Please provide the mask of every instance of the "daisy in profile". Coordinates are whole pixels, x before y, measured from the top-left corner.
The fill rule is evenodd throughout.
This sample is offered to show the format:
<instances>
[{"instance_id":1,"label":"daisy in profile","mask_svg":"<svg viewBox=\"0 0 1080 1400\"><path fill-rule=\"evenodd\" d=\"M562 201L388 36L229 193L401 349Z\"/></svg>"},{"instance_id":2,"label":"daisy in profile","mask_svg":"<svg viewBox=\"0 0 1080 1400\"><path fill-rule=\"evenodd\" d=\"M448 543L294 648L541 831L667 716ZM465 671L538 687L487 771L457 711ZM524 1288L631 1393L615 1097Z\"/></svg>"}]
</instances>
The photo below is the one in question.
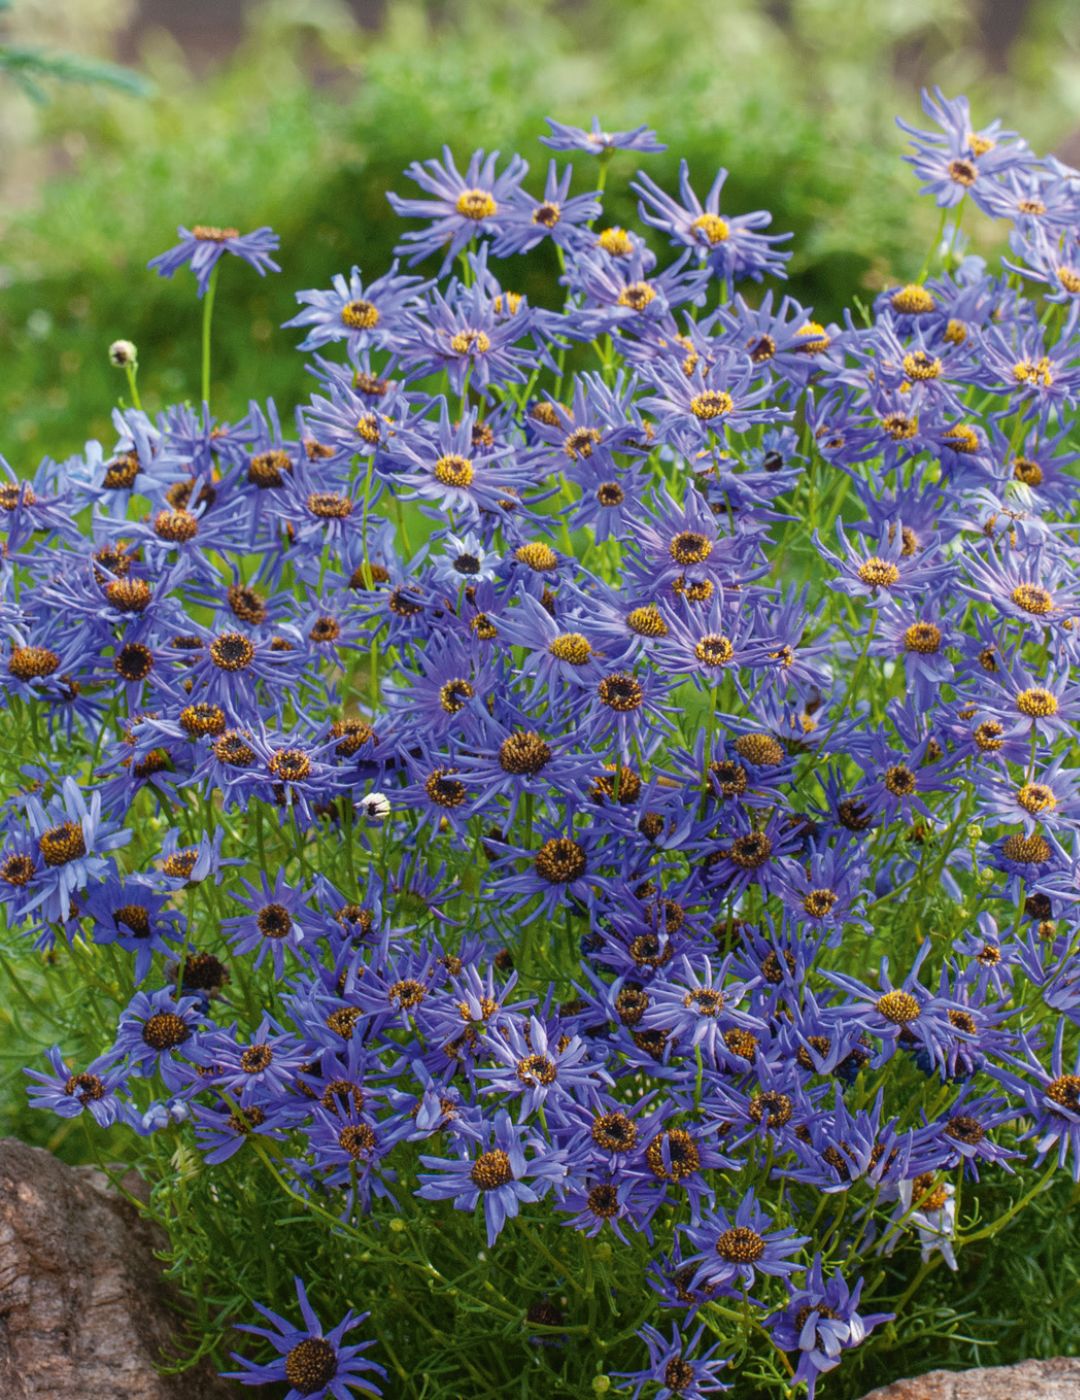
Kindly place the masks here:
<instances>
[{"instance_id":1,"label":"daisy in profile","mask_svg":"<svg viewBox=\"0 0 1080 1400\"><path fill-rule=\"evenodd\" d=\"M642 125L627 131L613 132L603 130L598 117L594 116L590 130L567 125L550 118L545 118L551 134L539 138L541 144L558 151L582 151L599 156L609 156L617 150L632 150L642 153L658 153L667 149L666 145L659 141L655 132L646 126Z\"/></svg>"},{"instance_id":2,"label":"daisy in profile","mask_svg":"<svg viewBox=\"0 0 1080 1400\"><path fill-rule=\"evenodd\" d=\"M247 234L241 234L237 228L196 225L190 230L182 226L178 228L179 244L150 260L148 266L156 270L160 276L170 278L183 265L190 265L196 279L200 299L206 294L212 273L226 252L240 258L262 275L268 271L279 272L281 267L269 256L279 248L279 238L268 225Z\"/></svg>"}]
</instances>

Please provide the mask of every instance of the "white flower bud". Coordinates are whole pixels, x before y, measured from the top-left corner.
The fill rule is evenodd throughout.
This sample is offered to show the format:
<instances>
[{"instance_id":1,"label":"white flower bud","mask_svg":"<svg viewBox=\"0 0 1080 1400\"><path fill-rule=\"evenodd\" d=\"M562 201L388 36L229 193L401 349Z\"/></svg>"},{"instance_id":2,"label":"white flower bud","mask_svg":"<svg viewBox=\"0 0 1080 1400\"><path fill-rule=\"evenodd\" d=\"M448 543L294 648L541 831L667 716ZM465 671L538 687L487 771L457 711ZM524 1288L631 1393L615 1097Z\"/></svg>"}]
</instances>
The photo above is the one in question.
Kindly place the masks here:
<instances>
[{"instance_id":1,"label":"white flower bud","mask_svg":"<svg viewBox=\"0 0 1080 1400\"><path fill-rule=\"evenodd\" d=\"M361 813L368 821L381 823L390 815L391 807L389 800L385 795L379 792L374 792L366 795L359 804L359 809Z\"/></svg>"},{"instance_id":2,"label":"white flower bud","mask_svg":"<svg viewBox=\"0 0 1080 1400\"><path fill-rule=\"evenodd\" d=\"M123 368L129 365L137 365L137 349L133 342L126 340L117 340L109 346L109 360L114 367Z\"/></svg>"}]
</instances>

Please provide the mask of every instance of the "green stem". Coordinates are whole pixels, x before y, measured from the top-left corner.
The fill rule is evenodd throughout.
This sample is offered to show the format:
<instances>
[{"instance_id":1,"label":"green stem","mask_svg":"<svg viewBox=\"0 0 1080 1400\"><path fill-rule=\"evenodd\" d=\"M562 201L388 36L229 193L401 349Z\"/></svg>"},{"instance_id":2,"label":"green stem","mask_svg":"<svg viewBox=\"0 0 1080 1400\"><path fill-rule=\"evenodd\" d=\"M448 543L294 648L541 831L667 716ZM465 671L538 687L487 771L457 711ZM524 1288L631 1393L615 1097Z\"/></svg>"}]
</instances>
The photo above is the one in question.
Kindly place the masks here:
<instances>
[{"instance_id":1,"label":"green stem","mask_svg":"<svg viewBox=\"0 0 1080 1400\"><path fill-rule=\"evenodd\" d=\"M137 385L137 376L138 370L137 365L127 361L124 366L126 376L133 405L135 409L141 411L142 407Z\"/></svg>"},{"instance_id":2,"label":"green stem","mask_svg":"<svg viewBox=\"0 0 1080 1400\"><path fill-rule=\"evenodd\" d=\"M210 398L211 350L211 332L216 286L220 263L214 266L210 276L203 304L202 341L202 402L208 406Z\"/></svg>"}]
</instances>

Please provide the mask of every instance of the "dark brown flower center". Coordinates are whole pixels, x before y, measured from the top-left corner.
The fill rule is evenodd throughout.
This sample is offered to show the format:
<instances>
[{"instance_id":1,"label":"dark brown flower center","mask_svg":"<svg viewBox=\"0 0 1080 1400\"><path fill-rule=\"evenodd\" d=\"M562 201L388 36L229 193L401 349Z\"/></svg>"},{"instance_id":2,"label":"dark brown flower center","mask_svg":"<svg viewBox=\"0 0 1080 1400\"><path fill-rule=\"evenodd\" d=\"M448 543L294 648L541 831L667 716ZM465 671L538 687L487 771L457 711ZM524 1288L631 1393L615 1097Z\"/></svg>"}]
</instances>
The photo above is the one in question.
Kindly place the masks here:
<instances>
[{"instance_id":1,"label":"dark brown flower center","mask_svg":"<svg viewBox=\"0 0 1080 1400\"><path fill-rule=\"evenodd\" d=\"M250 457L247 474L249 483L261 490L274 489L282 485L285 474L292 472L293 468L291 459L288 453L281 449L272 449Z\"/></svg>"},{"instance_id":2,"label":"dark brown flower center","mask_svg":"<svg viewBox=\"0 0 1080 1400\"><path fill-rule=\"evenodd\" d=\"M183 708L179 717L180 726L192 737L218 736L224 733L226 728L226 714L220 706L202 702Z\"/></svg>"},{"instance_id":3,"label":"dark brown flower center","mask_svg":"<svg viewBox=\"0 0 1080 1400\"><path fill-rule=\"evenodd\" d=\"M274 751L268 762L269 771L283 782L301 782L309 776L312 768L311 759L304 751L293 747Z\"/></svg>"},{"instance_id":4,"label":"dark brown flower center","mask_svg":"<svg viewBox=\"0 0 1080 1400\"><path fill-rule=\"evenodd\" d=\"M965 1115L958 1115L949 1119L946 1124L944 1130L947 1135L967 1145L976 1145L984 1139L986 1130L975 1118Z\"/></svg>"},{"instance_id":5,"label":"dark brown flower center","mask_svg":"<svg viewBox=\"0 0 1080 1400\"><path fill-rule=\"evenodd\" d=\"M892 990L882 995L876 1002L876 1008L884 1018L896 1025L906 1025L918 1019L921 1013L920 1004L914 996L901 990Z\"/></svg>"},{"instance_id":6,"label":"dark brown flower center","mask_svg":"<svg viewBox=\"0 0 1080 1400\"><path fill-rule=\"evenodd\" d=\"M355 1160L363 1160L374 1151L376 1144L376 1134L371 1126L364 1124L351 1124L343 1127L339 1134L339 1145Z\"/></svg>"},{"instance_id":7,"label":"dark brown flower center","mask_svg":"<svg viewBox=\"0 0 1080 1400\"><path fill-rule=\"evenodd\" d=\"M69 1076L65 1084L64 1093L68 1096L75 1096L84 1101L99 1101L105 1096L106 1088L102 1080L97 1075L89 1073L82 1073Z\"/></svg>"},{"instance_id":8,"label":"dark brown flower center","mask_svg":"<svg viewBox=\"0 0 1080 1400\"><path fill-rule=\"evenodd\" d=\"M113 661L114 670L125 682L133 684L145 680L153 669L154 662L152 653L147 647L139 643L127 643L118 650Z\"/></svg>"},{"instance_id":9,"label":"dark brown flower center","mask_svg":"<svg viewBox=\"0 0 1080 1400\"><path fill-rule=\"evenodd\" d=\"M1048 1098L1054 1103L1073 1112L1080 1112L1080 1076L1068 1074L1056 1078L1048 1084L1045 1091Z\"/></svg>"},{"instance_id":10,"label":"dark brown flower center","mask_svg":"<svg viewBox=\"0 0 1080 1400\"><path fill-rule=\"evenodd\" d=\"M568 838L551 838L543 844L534 861L536 871L542 879L552 884L566 884L581 878L586 873L587 863L585 851L578 843Z\"/></svg>"},{"instance_id":11,"label":"dark brown flower center","mask_svg":"<svg viewBox=\"0 0 1080 1400\"><path fill-rule=\"evenodd\" d=\"M646 1150L646 1161L654 1176L662 1180L681 1181L693 1174L700 1167L700 1153L691 1135L682 1129L672 1129L653 1138ZM667 1142L670 1170L664 1165L664 1143Z\"/></svg>"},{"instance_id":12,"label":"dark brown flower center","mask_svg":"<svg viewBox=\"0 0 1080 1400\"><path fill-rule=\"evenodd\" d=\"M255 649L251 641L241 633L231 632L222 634L211 643L210 654L215 665L228 672L236 672L246 669L254 659Z\"/></svg>"},{"instance_id":13,"label":"dark brown flower center","mask_svg":"<svg viewBox=\"0 0 1080 1400\"><path fill-rule=\"evenodd\" d=\"M292 918L287 908L279 903L271 903L260 909L256 917L256 925L261 935L272 940L280 940L288 935L292 926Z\"/></svg>"},{"instance_id":14,"label":"dark brown flower center","mask_svg":"<svg viewBox=\"0 0 1080 1400\"><path fill-rule=\"evenodd\" d=\"M513 1180L513 1173L508 1155L503 1149L496 1149L482 1154L473 1165L470 1172L471 1181L482 1191L490 1191L505 1185Z\"/></svg>"},{"instance_id":15,"label":"dark brown flower center","mask_svg":"<svg viewBox=\"0 0 1080 1400\"><path fill-rule=\"evenodd\" d=\"M159 1012L150 1016L143 1025L142 1040L154 1050L161 1051L173 1049L184 1043L190 1036L190 1028L179 1015L169 1012Z\"/></svg>"},{"instance_id":16,"label":"dark brown flower center","mask_svg":"<svg viewBox=\"0 0 1080 1400\"><path fill-rule=\"evenodd\" d=\"M716 1241L715 1249L717 1254L727 1262L739 1264L752 1264L761 1258L765 1251L765 1241L758 1233L748 1227L736 1226L723 1232Z\"/></svg>"},{"instance_id":17,"label":"dark brown flower center","mask_svg":"<svg viewBox=\"0 0 1080 1400\"><path fill-rule=\"evenodd\" d=\"M555 1082L557 1075L555 1063L546 1055L532 1054L519 1061L516 1070L518 1080L524 1085L546 1087Z\"/></svg>"},{"instance_id":18,"label":"dark brown flower center","mask_svg":"<svg viewBox=\"0 0 1080 1400\"><path fill-rule=\"evenodd\" d=\"M594 1121L591 1130L591 1136L596 1145L606 1150L618 1152L630 1151L635 1145L637 1140L637 1126L631 1119L621 1112L612 1112L599 1115Z\"/></svg>"},{"instance_id":19,"label":"dark brown flower center","mask_svg":"<svg viewBox=\"0 0 1080 1400\"><path fill-rule=\"evenodd\" d=\"M322 1338L309 1337L295 1345L287 1354L285 1360L285 1380L303 1396L311 1395L326 1387L337 1375L338 1359L334 1347Z\"/></svg>"},{"instance_id":20,"label":"dark brown flower center","mask_svg":"<svg viewBox=\"0 0 1080 1400\"><path fill-rule=\"evenodd\" d=\"M84 835L81 826L77 823L68 821L44 831L37 840L44 862L51 867L60 867L86 855L87 851Z\"/></svg>"},{"instance_id":21,"label":"dark brown flower center","mask_svg":"<svg viewBox=\"0 0 1080 1400\"><path fill-rule=\"evenodd\" d=\"M240 1057L240 1067L244 1073L252 1075L260 1073L267 1069L273 1061L273 1052L271 1047L265 1043L251 1045L244 1050Z\"/></svg>"}]
</instances>

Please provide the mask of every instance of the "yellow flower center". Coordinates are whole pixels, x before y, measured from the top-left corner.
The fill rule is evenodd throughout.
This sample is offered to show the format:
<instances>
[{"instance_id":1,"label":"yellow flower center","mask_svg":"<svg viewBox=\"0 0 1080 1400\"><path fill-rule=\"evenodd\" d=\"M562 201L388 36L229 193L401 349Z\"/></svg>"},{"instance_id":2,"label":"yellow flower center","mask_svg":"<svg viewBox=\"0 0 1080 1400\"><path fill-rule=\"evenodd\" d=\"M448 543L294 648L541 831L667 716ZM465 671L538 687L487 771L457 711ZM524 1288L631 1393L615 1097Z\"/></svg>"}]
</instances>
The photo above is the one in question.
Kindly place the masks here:
<instances>
[{"instance_id":1,"label":"yellow flower center","mask_svg":"<svg viewBox=\"0 0 1080 1400\"><path fill-rule=\"evenodd\" d=\"M575 666L585 665L592 657L592 648L587 639L580 633L570 632L561 634L554 638L549 645L549 651L555 658Z\"/></svg>"},{"instance_id":2,"label":"yellow flower center","mask_svg":"<svg viewBox=\"0 0 1080 1400\"><path fill-rule=\"evenodd\" d=\"M935 653L941 648L942 636L940 629L935 624L923 621L913 624L907 628L904 634L904 646L907 651L930 655Z\"/></svg>"},{"instance_id":3,"label":"yellow flower center","mask_svg":"<svg viewBox=\"0 0 1080 1400\"><path fill-rule=\"evenodd\" d=\"M718 215L710 213L704 213L693 220L690 226L694 232L702 234L709 244L714 246L725 241L729 238L729 227L726 221Z\"/></svg>"},{"instance_id":4,"label":"yellow flower center","mask_svg":"<svg viewBox=\"0 0 1080 1400\"><path fill-rule=\"evenodd\" d=\"M1058 700L1052 693L1045 689L1037 687L1023 690L1016 695L1016 707L1020 713L1031 718L1045 718L1056 714L1058 710Z\"/></svg>"},{"instance_id":5,"label":"yellow flower center","mask_svg":"<svg viewBox=\"0 0 1080 1400\"><path fill-rule=\"evenodd\" d=\"M892 563L884 560L877 556L871 556L857 570L858 576L861 581L873 588L884 587L889 587L900 579L899 569Z\"/></svg>"},{"instance_id":6,"label":"yellow flower center","mask_svg":"<svg viewBox=\"0 0 1080 1400\"><path fill-rule=\"evenodd\" d=\"M557 567L558 557L548 544L542 542L528 542L518 547L515 551L515 559L535 571L540 572L551 572Z\"/></svg>"},{"instance_id":7,"label":"yellow flower center","mask_svg":"<svg viewBox=\"0 0 1080 1400\"><path fill-rule=\"evenodd\" d=\"M628 308L636 312L643 311L656 297L655 289L647 282L640 281L626 285L618 297L617 304Z\"/></svg>"},{"instance_id":8,"label":"yellow flower center","mask_svg":"<svg viewBox=\"0 0 1080 1400\"><path fill-rule=\"evenodd\" d=\"M1052 596L1048 591L1040 586L1030 583L1021 583L1011 593L1011 599L1017 607L1036 616L1044 616L1054 610L1054 604Z\"/></svg>"},{"instance_id":9,"label":"yellow flower center","mask_svg":"<svg viewBox=\"0 0 1080 1400\"><path fill-rule=\"evenodd\" d=\"M976 453L979 449L979 438L974 429L968 424L957 424L946 431L943 436L945 440L955 451L963 453Z\"/></svg>"},{"instance_id":10,"label":"yellow flower center","mask_svg":"<svg viewBox=\"0 0 1080 1400\"><path fill-rule=\"evenodd\" d=\"M596 241L600 247L611 256L620 257L629 256L633 250L632 240L625 230L617 226L603 230Z\"/></svg>"},{"instance_id":11,"label":"yellow flower center","mask_svg":"<svg viewBox=\"0 0 1080 1400\"><path fill-rule=\"evenodd\" d=\"M341 310L341 320L347 328L355 330L365 330L372 329L379 323L380 317L379 311L370 301L362 300L349 301Z\"/></svg>"},{"instance_id":12,"label":"yellow flower center","mask_svg":"<svg viewBox=\"0 0 1080 1400\"><path fill-rule=\"evenodd\" d=\"M490 192L472 187L463 191L457 198L456 207L458 214L467 219L478 222L496 215L498 206Z\"/></svg>"},{"instance_id":13,"label":"yellow flower center","mask_svg":"<svg viewBox=\"0 0 1080 1400\"><path fill-rule=\"evenodd\" d=\"M912 439L918 432L918 419L899 412L894 412L886 415L882 420L882 425L887 434L895 441L902 441Z\"/></svg>"},{"instance_id":14,"label":"yellow flower center","mask_svg":"<svg viewBox=\"0 0 1080 1400\"><path fill-rule=\"evenodd\" d=\"M940 359L929 355L924 351L920 350L906 355L903 360L903 369L909 379L923 381L936 379L942 372L942 363Z\"/></svg>"},{"instance_id":15,"label":"yellow flower center","mask_svg":"<svg viewBox=\"0 0 1080 1400\"><path fill-rule=\"evenodd\" d=\"M649 637L658 637L667 635L668 627L655 604L648 604L631 610L626 619L628 625L631 631L640 636Z\"/></svg>"},{"instance_id":16,"label":"yellow flower center","mask_svg":"<svg viewBox=\"0 0 1080 1400\"><path fill-rule=\"evenodd\" d=\"M690 405L691 411L695 417L702 421L708 421L725 415L731 412L733 408L733 401L731 396L725 391L710 389L692 397Z\"/></svg>"},{"instance_id":17,"label":"yellow flower center","mask_svg":"<svg viewBox=\"0 0 1080 1400\"><path fill-rule=\"evenodd\" d=\"M490 339L484 331L476 329L467 329L457 333L451 338L450 346L454 353L462 355L469 354L484 354L490 349Z\"/></svg>"},{"instance_id":18,"label":"yellow flower center","mask_svg":"<svg viewBox=\"0 0 1080 1400\"><path fill-rule=\"evenodd\" d=\"M824 327L819 323L810 321L796 333L804 342L797 348L801 354L813 355L823 353L828 350L831 340Z\"/></svg>"},{"instance_id":19,"label":"yellow flower center","mask_svg":"<svg viewBox=\"0 0 1080 1400\"><path fill-rule=\"evenodd\" d=\"M916 998L910 994L899 990L893 990L881 996L876 1003L877 1010L889 1021L897 1025L905 1025L919 1018L921 1008Z\"/></svg>"},{"instance_id":20,"label":"yellow flower center","mask_svg":"<svg viewBox=\"0 0 1080 1400\"><path fill-rule=\"evenodd\" d=\"M1027 837L1015 832L1003 842L1002 849L1004 855L1010 860L1019 864L1038 864L1048 860L1051 854L1051 849L1047 841L1037 833Z\"/></svg>"},{"instance_id":21,"label":"yellow flower center","mask_svg":"<svg viewBox=\"0 0 1080 1400\"><path fill-rule=\"evenodd\" d=\"M448 454L438 459L434 466L434 476L444 485L459 488L467 488L472 482L474 475L473 465L468 459L456 454Z\"/></svg>"},{"instance_id":22,"label":"yellow flower center","mask_svg":"<svg viewBox=\"0 0 1080 1400\"><path fill-rule=\"evenodd\" d=\"M1023 384L1035 387L1051 387L1054 382L1054 374L1051 368L1049 357L1043 356L1037 361L1025 359L1014 364L1012 372L1015 381L1019 384Z\"/></svg>"},{"instance_id":23,"label":"yellow flower center","mask_svg":"<svg viewBox=\"0 0 1080 1400\"><path fill-rule=\"evenodd\" d=\"M1035 815L1047 811L1053 811L1057 805L1057 799L1051 788L1047 785L1035 783L1026 783L1017 791L1017 800L1020 806L1030 814Z\"/></svg>"},{"instance_id":24,"label":"yellow flower center","mask_svg":"<svg viewBox=\"0 0 1080 1400\"><path fill-rule=\"evenodd\" d=\"M734 655L734 646L727 637L720 634L709 634L698 641L695 646L694 653L697 659L704 665L711 667L718 667L726 664L731 661Z\"/></svg>"},{"instance_id":25,"label":"yellow flower center","mask_svg":"<svg viewBox=\"0 0 1080 1400\"><path fill-rule=\"evenodd\" d=\"M936 306L934 295L920 284L908 284L893 293L890 299L892 308L901 314L912 315L925 314L934 310Z\"/></svg>"}]
</instances>

